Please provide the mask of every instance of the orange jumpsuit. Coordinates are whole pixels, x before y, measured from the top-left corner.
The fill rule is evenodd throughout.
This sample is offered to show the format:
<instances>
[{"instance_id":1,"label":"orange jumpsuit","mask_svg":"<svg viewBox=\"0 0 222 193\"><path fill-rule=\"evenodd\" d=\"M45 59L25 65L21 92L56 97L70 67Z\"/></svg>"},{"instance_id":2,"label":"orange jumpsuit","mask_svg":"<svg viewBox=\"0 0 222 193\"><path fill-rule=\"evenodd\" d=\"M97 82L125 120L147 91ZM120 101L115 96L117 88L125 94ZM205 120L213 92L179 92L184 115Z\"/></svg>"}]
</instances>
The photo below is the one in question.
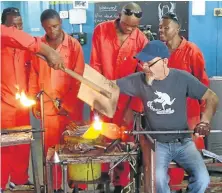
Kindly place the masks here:
<instances>
[{"instance_id":1,"label":"orange jumpsuit","mask_svg":"<svg viewBox=\"0 0 222 193\"><path fill-rule=\"evenodd\" d=\"M205 71L205 63L204 58L199 48L193 43L188 41L184 38L183 38L181 43L179 47L172 53L169 59L169 64L167 65L171 68L175 68L189 72L207 86L209 86L209 80L207 75ZM196 124L200 122L200 118L201 110L204 109L204 105L200 105L200 101L188 98L187 101L187 110L188 124L190 129L194 129L196 125ZM184 173L183 169L179 168L172 168L174 169L169 169L169 173L171 178L170 184L177 184L181 182L183 178L184 174ZM203 138L200 137L194 140L198 149L203 149L204 147L204 143Z\"/></svg>"},{"instance_id":2,"label":"orange jumpsuit","mask_svg":"<svg viewBox=\"0 0 222 193\"><path fill-rule=\"evenodd\" d=\"M62 105L68 112L73 121L82 121L83 117L83 102L78 99L77 95L80 84L77 80L60 70L55 70L49 67L46 62L41 59L37 57L33 57L30 75L29 88L29 93L33 96L43 89L50 97L54 99L58 98L62 100ZM60 143L61 142L62 134L65 129L65 126L71 121L65 116L57 115L58 111L57 110L48 96L44 95L44 102L45 134L45 153L47 153L48 148ZM78 41L73 38L64 32L64 39L62 43L58 46L57 50L64 59L65 65L68 68L82 75L84 70L84 61L83 52L81 46ZM62 178L61 168L58 166L58 176L54 182L54 189L57 189L61 188ZM42 41L47 44L46 36L42 37Z\"/></svg>"},{"instance_id":3,"label":"orange jumpsuit","mask_svg":"<svg viewBox=\"0 0 222 193\"><path fill-rule=\"evenodd\" d=\"M107 78L111 80L115 80L126 76L135 72L137 67L137 60L133 58L136 54L142 50L144 46L148 43L148 39L146 37L139 29L135 29L121 46L117 36L115 25L115 20L100 23L94 30L92 42L92 46L90 64L91 66ZM137 98L133 98L131 102L129 103L130 97L126 95L121 94L119 100L117 107L117 111L112 119L105 117L102 119L107 122L112 122L120 126L123 124L124 113L127 106L129 104L131 108L141 113L143 109L141 101ZM114 185L126 186L129 181L127 177L129 173L129 165L124 163L124 170L119 174L119 178L117 180L114 176ZM102 168L103 171L108 171L109 166L104 164ZM117 174L118 170L113 173Z\"/></svg>"},{"instance_id":4,"label":"orange jumpsuit","mask_svg":"<svg viewBox=\"0 0 222 193\"><path fill-rule=\"evenodd\" d=\"M32 52L37 52L39 48L39 42L34 38L30 36L24 32L12 27L6 27L1 24L1 47L1 114L1 128L6 128L18 126L28 125L30 124L29 115L29 110L27 107L23 107L15 98L15 95L17 91L16 85L19 89L19 91L27 91L28 85L28 76L30 64L30 52L24 50L28 50ZM16 184L24 184L28 182L28 169L29 165L30 145L16 145L18 146L1 147L1 188L4 190L8 181L10 175L11 177L10 181Z\"/></svg>"}]
</instances>

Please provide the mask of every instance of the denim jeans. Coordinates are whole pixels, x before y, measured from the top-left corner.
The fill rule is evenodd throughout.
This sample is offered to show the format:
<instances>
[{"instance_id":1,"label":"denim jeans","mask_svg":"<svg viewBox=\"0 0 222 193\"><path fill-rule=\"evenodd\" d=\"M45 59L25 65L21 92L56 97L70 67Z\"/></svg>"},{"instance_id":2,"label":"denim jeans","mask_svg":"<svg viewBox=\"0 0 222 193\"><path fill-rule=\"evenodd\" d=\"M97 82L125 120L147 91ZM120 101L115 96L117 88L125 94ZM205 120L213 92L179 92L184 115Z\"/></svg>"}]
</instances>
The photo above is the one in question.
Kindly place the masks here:
<instances>
[{"instance_id":1,"label":"denim jeans","mask_svg":"<svg viewBox=\"0 0 222 193\"><path fill-rule=\"evenodd\" d=\"M207 170L204 162L194 143L191 138L187 138L182 141L183 142L163 143L157 142L156 155L156 185L157 193L170 193L170 189L168 184L169 182L169 177L167 173L169 165L172 160L176 162L179 165L186 170L190 177L189 178L188 193L204 193L210 181L209 174Z\"/></svg>"}]
</instances>

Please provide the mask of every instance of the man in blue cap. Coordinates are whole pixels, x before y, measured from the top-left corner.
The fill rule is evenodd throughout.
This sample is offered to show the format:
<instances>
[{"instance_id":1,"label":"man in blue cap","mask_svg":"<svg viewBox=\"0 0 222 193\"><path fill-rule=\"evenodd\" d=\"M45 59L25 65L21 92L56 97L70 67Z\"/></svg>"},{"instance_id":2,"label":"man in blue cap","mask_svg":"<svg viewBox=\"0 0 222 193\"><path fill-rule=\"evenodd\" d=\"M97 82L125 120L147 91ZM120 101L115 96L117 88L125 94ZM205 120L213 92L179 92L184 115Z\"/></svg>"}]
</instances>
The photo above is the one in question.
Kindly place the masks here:
<instances>
[{"instance_id":1,"label":"man in blue cap","mask_svg":"<svg viewBox=\"0 0 222 193\"><path fill-rule=\"evenodd\" d=\"M144 106L147 130L160 131L189 130L187 122L186 107L186 98L189 97L201 100L206 100L206 108L201 119L200 123L197 124L194 131L195 135L205 136L209 134L211 128L210 126L210 122L218 106L218 98L215 93L200 82L200 81L190 74L182 70L168 68L168 60L169 54L167 46L159 40L155 40L147 44L143 50L138 54L136 56L144 72L139 72L121 79L117 79L117 84L120 88L120 92L131 96L137 96L142 99ZM190 177L189 179L188 192L191 193L204 193L210 181L209 175L201 155L196 148L190 134L181 134L169 135L165 134L163 135L153 135L151 136L157 140L156 155L156 193L170 193L170 189L168 184L169 180L167 173L169 164L173 160L186 170Z\"/></svg>"}]
</instances>

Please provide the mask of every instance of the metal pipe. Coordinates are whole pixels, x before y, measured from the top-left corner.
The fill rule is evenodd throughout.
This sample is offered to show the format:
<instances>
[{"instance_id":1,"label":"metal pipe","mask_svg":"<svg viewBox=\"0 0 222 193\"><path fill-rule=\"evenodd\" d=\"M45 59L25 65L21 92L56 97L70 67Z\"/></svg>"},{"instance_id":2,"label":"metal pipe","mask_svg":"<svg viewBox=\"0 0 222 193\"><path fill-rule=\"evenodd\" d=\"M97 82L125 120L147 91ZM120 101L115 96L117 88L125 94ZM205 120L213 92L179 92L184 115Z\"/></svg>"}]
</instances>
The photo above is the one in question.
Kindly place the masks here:
<instances>
[{"instance_id":1,"label":"metal pipe","mask_svg":"<svg viewBox=\"0 0 222 193\"><path fill-rule=\"evenodd\" d=\"M40 130L31 129L27 129L21 130L23 129L19 130L13 130L5 129L1 129L1 134L5 134L18 133L22 132L25 133L23 132L27 133L31 132L34 133L39 132L43 132L46 131L42 129Z\"/></svg>"},{"instance_id":2,"label":"metal pipe","mask_svg":"<svg viewBox=\"0 0 222 193\"><path fill-rule=\"evenodd\" d=\"M130 156L130 154L127 154L120 159L110 168L108 173L109 173L118 165Z\"/></svg>"},{"instance_id":3,"label":"metal pipe","mask_svg":"<svg viewBox=\"0 0 222 193\"><path fill-rule=\"evenodd\" d=\"M148 134L192 134L195 132L192 130L176 130L174 131L124 131L124 133L129 134L135 135ZM211 130L210 133L222 133L222 130Z\"/></svg>"},{"instance_id":4,"label":"metal pipe","mask_svg":"<svg viewBox=\"0 0 222 193\"><path fill-rule=\"evenodd\" d=\"M43 170L43 180L44 192L46 193L47 191L46 184L47 186L46 179L46 163L45 148L45 144L44 140L45 136L44 137L44 132L41 133L42 147L42 154ZM40 95L40 99L41 115L41 129L43 129L43 131L45 127L44 124L44 87L42 83L41 87L42 91L41 89Z\"/></svg>"},{"instance_id":5,"label":"metal pipe","mask_svg":"<svg viewBox=\"0 0 222 193\"><path fill-rule=\"evenodd\" d=\"M63 185L64 193L67 193L68 192L67 188L68 190L67 185L67 174L68 176L67 171L67 165L68 163L64 161L62 165L63 165Z\"/></svg>"}]
</instances>

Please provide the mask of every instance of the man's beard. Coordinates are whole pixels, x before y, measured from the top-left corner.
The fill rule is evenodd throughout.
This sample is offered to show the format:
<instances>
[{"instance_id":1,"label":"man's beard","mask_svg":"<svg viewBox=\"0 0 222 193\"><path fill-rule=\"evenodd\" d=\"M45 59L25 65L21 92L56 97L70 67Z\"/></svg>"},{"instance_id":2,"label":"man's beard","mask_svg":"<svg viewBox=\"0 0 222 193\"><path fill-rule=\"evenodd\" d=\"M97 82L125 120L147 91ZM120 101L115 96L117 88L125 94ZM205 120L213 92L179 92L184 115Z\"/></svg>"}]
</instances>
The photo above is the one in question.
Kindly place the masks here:
<instances>
[{"instance_id":1,"label":"man's beard","mask_svg":"<svg viewBox=\"0 0 222 193\"><path fill-rule=\"evenodd\" d=\"M149 86L152 86L154 79L155 79L153 75L152 76L148 76L146 77L146 81Z\"/></svg>"}]
</instances>

